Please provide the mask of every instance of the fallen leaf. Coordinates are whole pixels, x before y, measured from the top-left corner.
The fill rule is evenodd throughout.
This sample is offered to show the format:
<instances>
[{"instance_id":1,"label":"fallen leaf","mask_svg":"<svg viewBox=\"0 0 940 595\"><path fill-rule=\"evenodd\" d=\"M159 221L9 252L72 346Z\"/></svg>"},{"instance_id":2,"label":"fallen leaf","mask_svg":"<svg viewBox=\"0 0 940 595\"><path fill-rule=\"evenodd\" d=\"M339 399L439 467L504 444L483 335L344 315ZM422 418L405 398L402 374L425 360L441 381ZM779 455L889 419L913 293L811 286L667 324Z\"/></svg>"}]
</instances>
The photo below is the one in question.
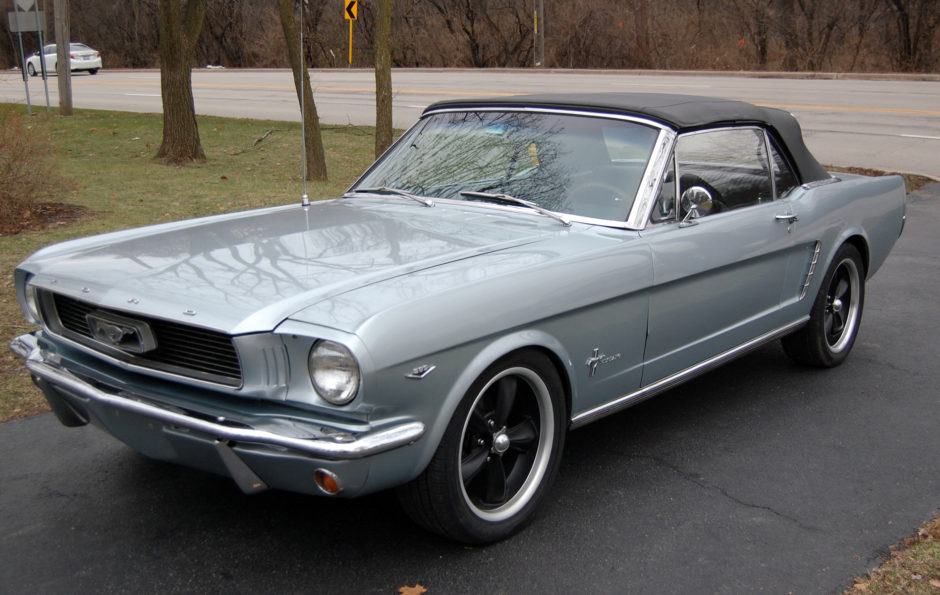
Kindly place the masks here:
<instances>
[{"instance_id":1,"label":"fallen leaf","mask_svg":"<svg viewBox=\"0 0 940 595\"><path fill-rule=\"evenodd\" d=\"M426 588L419 584L417 584L413 587L407 586L400 587L398 591L399 595L422 595L428 592Z\"/></svg>"}]
</instances>

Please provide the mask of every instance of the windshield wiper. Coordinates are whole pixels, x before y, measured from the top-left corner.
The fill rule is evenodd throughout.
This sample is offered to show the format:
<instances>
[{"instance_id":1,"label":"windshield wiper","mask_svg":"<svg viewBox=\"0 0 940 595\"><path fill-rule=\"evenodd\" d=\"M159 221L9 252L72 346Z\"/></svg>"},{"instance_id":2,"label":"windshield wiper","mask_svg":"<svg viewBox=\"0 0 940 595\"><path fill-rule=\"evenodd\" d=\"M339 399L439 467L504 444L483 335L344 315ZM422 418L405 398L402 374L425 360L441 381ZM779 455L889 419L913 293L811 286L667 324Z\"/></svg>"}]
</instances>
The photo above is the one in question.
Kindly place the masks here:
<instances>
[{"instance_id":1,"label":"windshield wiper","mask_svg":"<svg viewBox=\"0 0 940 595\"><path fill-rule=\"evenodd\" d=\"M433 207L435 204L433 200L419 196L405 190L386 186L379 187L355 188L343 195L347 196L352 193L390 194L410 199L420 203L426 207Z\"/></svg>"},{"instance_id":2,"label":"windshield wiper","mask_svg":"<svg viewBox=\"0 0 940 595\"><path fill-rule=\"evenodd\" d=\"M459 194L465 197L496 201L526 207L534 210L539 213L547 216L558 221L566 226L570 226L571 222L567 217L546 209L531 201L519 198L503 193L493 193L473 191L460 191Z\"/></svg>"}]
</instances>

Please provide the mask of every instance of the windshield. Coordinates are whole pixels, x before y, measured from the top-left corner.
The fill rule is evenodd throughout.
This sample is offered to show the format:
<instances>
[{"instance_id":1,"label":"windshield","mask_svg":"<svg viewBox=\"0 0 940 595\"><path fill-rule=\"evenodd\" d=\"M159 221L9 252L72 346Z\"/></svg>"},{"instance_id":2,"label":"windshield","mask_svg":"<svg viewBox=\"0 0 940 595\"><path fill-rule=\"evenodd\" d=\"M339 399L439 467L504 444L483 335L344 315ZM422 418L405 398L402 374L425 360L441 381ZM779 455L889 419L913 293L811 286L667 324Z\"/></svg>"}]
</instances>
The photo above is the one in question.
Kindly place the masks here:
<instances>
[{"instance_id":1,"label":"windshield","mask_svg":"<svg viewBox=\"0 0 940 595\"><path fill-rule=\"evenodd\" d=\"M560 213L621 221L627 217L658 135L656 128L635 122L605 118L552 113L479 111L475 112L443 112L425 117L402 138L353 188L395 188L426 197L467 200L461 192L501 194L533 202L541 208Z\"/></svg>"}]
</instances>

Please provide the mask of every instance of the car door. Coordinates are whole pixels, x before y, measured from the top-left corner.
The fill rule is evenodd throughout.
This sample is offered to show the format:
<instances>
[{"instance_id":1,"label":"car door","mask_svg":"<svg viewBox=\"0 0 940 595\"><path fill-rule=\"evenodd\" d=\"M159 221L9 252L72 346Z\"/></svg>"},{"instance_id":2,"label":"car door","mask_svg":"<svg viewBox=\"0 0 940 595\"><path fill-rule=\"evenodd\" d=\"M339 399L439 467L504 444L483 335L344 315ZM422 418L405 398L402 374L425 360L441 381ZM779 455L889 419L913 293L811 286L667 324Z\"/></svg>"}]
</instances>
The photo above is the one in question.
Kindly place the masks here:
<instances>
[{"instance_id":1,"label":"car door","mask_svg":"<svg viewBox=\"0 0 940 595\"><path fill-rule=\"evenodd\" d=\"M42 58L45 64L46 73L51 73L56 72L57 60L57 50L55 44L48 44L43 47L43 54Z\"/></svg>"},{"instance_id":2,"label":"car door","mask_svg":"<svg viewBox=\"0 0 940 595\"><path fill-rule=\"evenodd\" d=\"M783 286L794 250L790 204L774 186L781 179L791 188L792 182L784 180L767 134L757 126L701 131L678 136L671 165L644 235L649 243L653 265L653 284L650 292L648 330L643 380L644 386L693 367L702 362L733 349L782 325L780 308Z\"/></svg>"}]
</instances>

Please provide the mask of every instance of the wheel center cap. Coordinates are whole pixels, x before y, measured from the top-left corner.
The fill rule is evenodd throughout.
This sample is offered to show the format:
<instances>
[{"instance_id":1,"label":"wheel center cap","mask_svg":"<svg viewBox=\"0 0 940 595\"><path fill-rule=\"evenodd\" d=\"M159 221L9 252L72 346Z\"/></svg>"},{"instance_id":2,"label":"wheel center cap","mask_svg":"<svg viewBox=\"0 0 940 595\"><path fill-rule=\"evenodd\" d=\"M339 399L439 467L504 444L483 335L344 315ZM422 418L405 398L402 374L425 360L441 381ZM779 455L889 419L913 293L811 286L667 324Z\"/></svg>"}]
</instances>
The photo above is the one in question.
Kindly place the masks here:
<instances>
[{"instance_id":1,"label":"wheel center cap","mask_svg":"<svg viewBox=\"0 0 940 595\"><path fill-rule=\"evenodd\" d=\"M838 313L842 311L843 307L843 303L841 299L836 298L832 303L832 310L834 313Z\"/></svg>"},{"instance_id":2,"label":"wheel center cap","mask_svg":"<svg viewBox=\"0 0 940 595\"><path fill-rule=\"evenodd\" d=\"M502 454L506 452L509 448L510 444L510 440L507 434L503 432L496 433L493 438L493 450L495 453Z\"/></svg>"}]
</instances>

